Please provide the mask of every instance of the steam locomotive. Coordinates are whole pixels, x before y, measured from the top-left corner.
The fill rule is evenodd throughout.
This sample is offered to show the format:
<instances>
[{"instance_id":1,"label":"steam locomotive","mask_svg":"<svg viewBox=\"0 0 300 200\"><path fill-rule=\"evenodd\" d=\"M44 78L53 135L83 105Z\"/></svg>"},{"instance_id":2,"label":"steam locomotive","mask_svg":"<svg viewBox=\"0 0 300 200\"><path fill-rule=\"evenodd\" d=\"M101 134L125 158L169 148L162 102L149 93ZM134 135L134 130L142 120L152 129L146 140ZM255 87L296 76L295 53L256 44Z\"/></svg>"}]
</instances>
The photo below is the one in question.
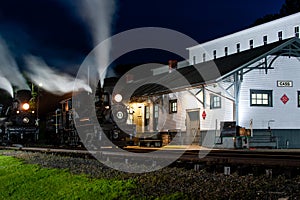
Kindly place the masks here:
<instances>
[{"instance_id":1,"label":"steam locomotive","mask_svg":"<svg viewBox=\"0 0 300 200\"><path fill-rule=\"evenodd\" d=\"M0 110L1 110L0 126L0 140L2 144L10 144L15 143L22 144L35 143L38 139L39 129L38 129L34 103L32 97L30 90L18 90L16 93L11 105L6 108L2 106Z\"/></svg>"},{"instance_id":2,"label":"steam locomotive","mask_svg":"<svg viewBox=\"0 0 300 200\"><path fill-rule=\"evenodd\" d=\"M125 125L122 130L117 124L115 116L111 104L111 96L113 88L118 79L114 78L106 78L102 88L99 83L94 95L90 93L90 97L93 98L94 105L97 121L93 121L90 115L90 110L86 110L80 117L73 106L72 98L65 99L60 102L60 106L54 111L48 114L46 121L46 131L47 135L50 135L50 143L54 143L59 145L78 146L94 145L96 143L103 140L104 134L115 145L121 148L133 143L133 136L126 133L134 133L136 128L132 125ZM117 105L121 108L123 114L127 115L127 109L125 105ZM85 109L86 105L81 102L81 108ZM85 134L79 136L78 129ZM101 131L97 125L100 125L102 131ZM72 94L76 96L81 94ZM124 127L126 131L125 134Z\"/></svg>"}]
</instances>

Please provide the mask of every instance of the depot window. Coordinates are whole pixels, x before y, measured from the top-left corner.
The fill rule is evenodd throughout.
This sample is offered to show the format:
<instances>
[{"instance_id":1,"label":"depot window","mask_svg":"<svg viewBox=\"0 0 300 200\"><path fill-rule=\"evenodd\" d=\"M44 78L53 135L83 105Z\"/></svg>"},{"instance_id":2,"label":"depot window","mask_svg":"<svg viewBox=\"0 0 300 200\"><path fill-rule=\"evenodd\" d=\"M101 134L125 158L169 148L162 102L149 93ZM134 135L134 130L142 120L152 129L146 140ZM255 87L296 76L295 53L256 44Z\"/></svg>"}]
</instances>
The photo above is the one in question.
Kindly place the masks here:
<instances>
[{"instance_id":1,"label":"depot window","mask_svg":"<svg viewBox=\"0 0 300 200\"><path fill-rule=\"evenodd\" d=\"M265 46L268 42L268 38L265 34L265 36L263 36L263 43Z\"/></svg>"},{"instance_id":2,"label":"depot window","mask_svg":"<svg viewBox=\"0 0 300 200\"><path fill-rule=\"evenodd\" d=\"M240 51L240 43L237 43L236 46L237 53L241 52Z\"/></svg>"},{"instance_id":3,"label":"depot window","mask_svg":"<svg viewBox=\"0 0 300 200\"><path fill-rule=\"evenodd\" d=\"M295 26L297 27L294 27L295 37L299 37L299 26Z\"/></svg>"},{"instance_id":4,"label":"depot window","mask_svg":"<svg viewBox=\"0 0 300 200\"><path fill-rule=\"evenodd\" d=\"M249 46L251 50L254 46L254 41L253 40L249 40Z\"/></svg>"},{"instance_id":5,"label":"depot window","mask_svg":"<svg viewBox=\"0 0 300 200\"><path fill-rule=\"evenodd\" d=\"M175 113L177 113L177 99L173 100L170 100L169 103L169 112L170 114Z\"/></svg>"},{"instance_id":6,"label":"depot window","mask_svg":"<svg viewBox=\"0 0 300 200\"><path fill-rule=\"evenodd\" d=\"M225 47L224 50L225 56L228 56L228 47Z\"/></svg>"},{"instance_id":7,"label":"depot window","mask_svg":"<svg viewBox=\"0 0 300 200\"><path fill-rule=\"evenodd\" d=\"M280 42L283 38L283 33L284 32L280 31L278 33L278 39Z\"/></svg>"},{"instance_id":8,"label":"depot window","mask_svg":"<svg viewBox=\"0 0 300 200\"><path fill-rule=\"evenodd\" d=\"M258 106L271 107L273 106L272 97L272 90L250 90L250 106Z\"/></svg>"},{"instance_id":9,"label":"depot window","mask_svg":"<svg viewBox=\"0 0 300 200\"><path fill-rule=\"evenodd\" d=\"M214 59L218 58L217 57L217 51L215 50L214 49L213 54Z\"/></svg>"},{"instance_id":10,"label":"depot window","mask_svg":"<svg viewBox=\"0 0 300 200\"><path fill-rule=\"evenodd\" d=\"M214 94L210 94L210 108L213 109L221 108L221 97L218 95Z\"/></svg>"},{"instance_id":11,"label":"depot window","mask_svg":"<svg viewBox=\"0 0 300 200\"><path fill-rule=\"evenodd\" d=\"M298 96L297 94L298 98L298 107L300 107L300 91L298 91Z\"/></svg>"}]
</instances>

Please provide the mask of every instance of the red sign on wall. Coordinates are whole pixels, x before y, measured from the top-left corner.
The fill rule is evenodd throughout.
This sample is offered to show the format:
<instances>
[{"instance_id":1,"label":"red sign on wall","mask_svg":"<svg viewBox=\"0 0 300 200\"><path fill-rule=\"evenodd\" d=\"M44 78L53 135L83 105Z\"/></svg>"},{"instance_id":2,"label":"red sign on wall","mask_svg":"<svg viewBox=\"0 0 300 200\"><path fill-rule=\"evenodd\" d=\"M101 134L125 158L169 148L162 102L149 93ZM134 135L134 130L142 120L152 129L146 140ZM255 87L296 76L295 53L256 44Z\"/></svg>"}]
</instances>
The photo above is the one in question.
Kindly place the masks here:
<instances>
[{"instance_id":1,"label":"red sign on wall","mask_svg":"<svg viewBox=\"0 0 300 200\"><path fill-rule=\"evenodd\" d=\"M202 117L205 121L206 116L207 116L205 111L203 111L202 116Z\"/></svg>"},{"instance_id":2,"label":"red sign on wall","mask_svg":"<svg viewBox=\"0 0 300 200\"><path fill-rule=\"evenodd\" d=\"M285 94L281 97L281 101L285 104L289 101L289 99L287 95Z\"/></svg>"}]
</instances>

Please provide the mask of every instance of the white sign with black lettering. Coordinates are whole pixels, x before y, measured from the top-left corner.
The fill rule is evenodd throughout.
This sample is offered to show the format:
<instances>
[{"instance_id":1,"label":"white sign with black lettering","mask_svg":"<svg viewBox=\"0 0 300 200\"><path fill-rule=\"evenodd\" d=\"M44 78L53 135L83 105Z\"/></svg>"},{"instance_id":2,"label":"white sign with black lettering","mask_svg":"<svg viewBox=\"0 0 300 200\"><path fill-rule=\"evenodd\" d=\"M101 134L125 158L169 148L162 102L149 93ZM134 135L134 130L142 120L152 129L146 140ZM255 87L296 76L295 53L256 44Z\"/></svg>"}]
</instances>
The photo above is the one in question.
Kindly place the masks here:
<instances>
[{"instance_id":1,"label":"white sign with black lettering","mask_svg":"<svg viewBox=\"0 0 300 200\"><path fill-rule=\"evenodd\" d=\"M293 87L293 81L277 81L277 87Z\"/></svg>"}]
</instances>

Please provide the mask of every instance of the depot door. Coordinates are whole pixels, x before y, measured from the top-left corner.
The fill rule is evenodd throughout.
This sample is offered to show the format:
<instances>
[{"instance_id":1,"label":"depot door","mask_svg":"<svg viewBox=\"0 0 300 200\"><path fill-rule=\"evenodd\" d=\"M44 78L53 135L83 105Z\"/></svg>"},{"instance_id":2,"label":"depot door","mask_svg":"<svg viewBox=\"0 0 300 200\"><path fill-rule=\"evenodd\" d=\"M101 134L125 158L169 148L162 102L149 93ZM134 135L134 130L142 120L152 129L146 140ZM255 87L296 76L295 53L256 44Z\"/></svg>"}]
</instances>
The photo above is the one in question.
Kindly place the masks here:
<instances>
[{"instance_id":1,"label":"depot door","mask_svg":"<svg viewBox=\"0 0 300 200\"><path fill-rule=\"evenodd\" d=\"M186 123L186 138L185 143L187 144L191 144L198 145L200 141L199 142L200 134L200 109L195 109L191 110L187 110Z\"/></svg>"}]
</instances>

